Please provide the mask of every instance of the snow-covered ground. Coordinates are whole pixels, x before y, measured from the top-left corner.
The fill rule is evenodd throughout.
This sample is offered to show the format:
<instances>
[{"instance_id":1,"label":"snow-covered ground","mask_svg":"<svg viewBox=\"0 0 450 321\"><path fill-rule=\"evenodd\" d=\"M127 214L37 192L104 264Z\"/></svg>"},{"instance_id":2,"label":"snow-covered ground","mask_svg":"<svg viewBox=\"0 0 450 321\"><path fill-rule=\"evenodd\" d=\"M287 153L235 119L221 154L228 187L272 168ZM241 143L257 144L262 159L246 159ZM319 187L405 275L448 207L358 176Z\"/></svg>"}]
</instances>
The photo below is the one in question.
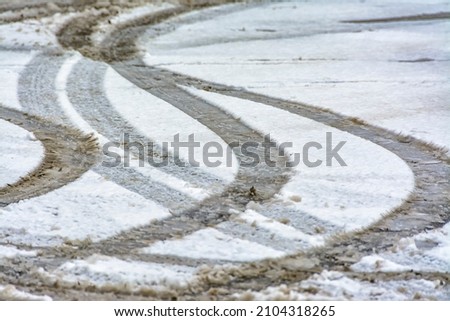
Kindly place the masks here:
<instances>
[{"instance_id":1,"label":"snow-covered ground","mask_svg":"<svg viewBox=\"0 0 450 321\"><path fill-rule=\"evenodd\" d=\"M146 57L147 63L214 82L245 88L259 93L327 108L346 115L358 117L376 125L407 134L450 148L449 114L450 88L449 41L450 23L445 20L359 24L342 23L342 21L404 16L448 11L450 7L449 1L385 1L307 1L275 3L220 16L213 19L184 25L164 35L148 40L144 37L141 42L149 53Z\"/></svg>"},{"instance_id":2,"label":"snow-covered ground","mask_svg":"<svg viewBox=\"0 0 450 321\"><path fill-rule=\"evenodd\" d=\"M377 145L350 134L297 115L265 105L209 92L190 89L191 92L209 101L218 106L258 131L271 134L271 138L279 143L288 142L293 144L293 148L287 148L287 152L290 156L295 153L303 155L303 147L309 142L316 142L326 147L326 132L332 133L333 147L341 141L346 141L339 153L347 166L340 166L336 161L330 166L325 166L325 159L324 150L312 149L308 157L312 162L319 160L324 163L320 166L309 167L302 161L295 169L297 174L281 190L279 197L292 207L332 223L347 231L353 230L364 227L379 219L381 215L400 205L413 189L414 185L414 179L411 170L400 158ZM294 196L301 198L300 202L291 202Z\"/></svg>"},{"instance_id":3,"label":"snow-covered ground","mask_svg":"<svg viewBox=\"0 0 450 321\"><path fill-rule=\"evenodd\" d=\"M165 286L182 287L188 285L190 281L193 281L196 269L191 267L130 261L130 262L125 261L115 258L97 255L93 255L85 260L78 260L67 262L51 273L46 272L41 269L40 272L44 277L53 281L57 280L61 282L80 285L80 283L102 287L116 288L118 290L124 290L130 292L138 292L147 289L151 289L156 290L161 289Z\"/></svg>"},{"instance_id":4,"label":"snow-covered ground","mask_svg":"<svg viewBox=\"0 0 450 321\"><path fill-rule=\"evenodd\" d=\"M342 21L427 14L450 11L449 1L401 0L351 1L321 0L265 3L197 22L183 23L156 37L154 32L142 36L139 41L145 52L145 63L221 84L245 88L249 91L329 109L340 114L360 118L371 124L450 148L450 66L449 21L431 20L357 24ZM384 214L401 205L415 188L414 173L400 157L369 141L321 123L266 105L180 85L184 90L224 111L228 115L280 143L292 142L293 146L285 150L290 154L303 152L302 147L310 141L325 146L326 133L331 133L334 144L345 141L340 153L347 166L297 166L290 180L273 198L262 203L250 202L243 211L233 211L229 221L147 244L131 253L129 259L96 254L68 261L36 272L41 279L71 286L92 286L109 291L133 292L181 288L196 282L201 271L198 267L141 261L137 258L169 257L176 262L186 260L237 264L265 259L274 259L323 245L337 233L359 230L383 218ZM77 180L49 193L0 208L0 263L17 258L39 260L41 252L30 249L105 241L129 230L174 217L170 209L113 181L111 177L89 170ZM212 130L168 103L139 88L108 66L102 89L115 112L144 136L159 143L172 141L175 134L180 133L183 141L191 133L203 144L210 141L217 142L226 150L226 143ZM443 292L441 283L428 280L398 280L370 282L351 277L341 272L325 270L300 283L235 294L234 298L271 299L379 299L383 300L426 299L449 299L448 288ZM26 110L18 97L19 77L36 54L60 48L54 32L77 13L70 13L0 25L0 79L8 79L0 84L0 105L19 110ZM377 251L351 266L351 272L450 272L449 223L444 227L399 240L390 250ZM29 132L4 120L0 120L1 137L0 188L15 182L38 166L44 155L42 144ZM233 167L201 168L224 182L224 186L207 188L196 186L157 168L139 167L137 158L132 160L131 168L150 181L165 185L199 202L213 195L235 180L238 171L237 160L233 154ZM57 98L55 105L68 120L67 125L96 135L102 145L108 142L77 110L70 98L70 75L83 58L78 52L67 56L52 84ZM114 27L156 11L174 7L171 3L129 9L99 26L90 38L99 44ZM0 285L0 299L51 299L22 292L11 285ZM316 233L302 229L303 216L318 224ZM323 159L323 151L311 149L310 160ZM196 16L194 12L172 19L172 23ZM201 160L201 152L194 157Z\"/></svg>"}]
</instances>

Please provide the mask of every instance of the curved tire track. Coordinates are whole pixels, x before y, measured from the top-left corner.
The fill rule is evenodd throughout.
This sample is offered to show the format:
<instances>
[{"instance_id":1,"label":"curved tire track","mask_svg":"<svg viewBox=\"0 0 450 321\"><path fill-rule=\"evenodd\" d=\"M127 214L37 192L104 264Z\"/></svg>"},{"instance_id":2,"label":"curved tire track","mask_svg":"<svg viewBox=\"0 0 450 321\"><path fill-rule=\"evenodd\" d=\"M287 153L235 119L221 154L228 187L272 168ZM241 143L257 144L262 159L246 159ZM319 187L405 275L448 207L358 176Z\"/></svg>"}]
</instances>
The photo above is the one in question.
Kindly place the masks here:
<instances>
[{"instance_id":1,"label":"curved tire track","mask_svg":"<svg viewBox=\"0 0 450 321\"><path fill-rule=\"evenodd\" d=\"M148 24L158 22L179 13L186 12L189 8L177 7L178 8L164 10L124 24L103 41L101 49L83 47L82 52L92 58L102 57L104 61L115 62L111 64L113 68L136 85L155 96L168 102L212 130L227 143L253 141L263 142L263 135L254 131L215 106L203 101L181 89L173 82L166 78L159 72L150 69L138 61L117 62L125 57L133 56L138 52L134 44L137 38L145 29ZM243 211L248 201L270 199L287 182L288 178L285 174L290 170L282 166L271 168L262 163L253 168L240 167L234 181L219 195L213 196L203 201L198 207L185 211L178 216L152 225L123 233L96 246L99 249L113 248L117 249L124 248L128 252L130 248L134 248L146 245L156 240L163 240L193 232L199 229L226 221L230 215L230 209ZM59 33L60 43L70 48L76 48L69 42L73 37L74 32L70 25L76 26L80 24L75 18ZM277 160L278 164L285 164L287 160L273 152L272 158ZM257 191L256 199L249 196L249 190L253 185ZM83 21L89 21L93 26L96 21L96 17L83 17ZM237 158L241 161L249 161L243 154L237 154ZM263 159L263 150L256 151ZM113 241L115 246L110 246Z\"/></svg>"},{"instance_id":2,"label":"curved tire track","mask_svg":"<svg viewBox=\"0 0 450 321\"><path fill-rule=\"evenodd\" d=\"M39 54L31 60L20 76L18 90L20 103L26 111L36 116L49 118L54 122L61 124L70 124L71 121L61 108L58 101L57 90L55 86L55 80L61 67L68 58L68 55L58 56L43 54ZM155 201L175 211L175 203L182 201L187 201L192 204L196 202L180 192L160 183L151 181L149 177L143 175L135 169L118 167L114 168L97 165L92 168L95 172L108 178L119 185L131 191L136 192L144 197ZM85 110L92 109L92 105L88 105L80 107L76 98L76 94L69 98L75 99L74 105L80 110ZM93 119L87 118L91 124ZM113 124L114 129L118 124ZM76 76L84 77L77 74Z\"/></svg>"},{"instance_id":3,"label":"curved tire track","mask_svg":"<svg viewBox=\"0 0 450 321\"><path fill-rule=\"evenodd\" d=\"M17 182L7 187L0 190L0 206L4 206L25 199L42 195L61 187L77 179L97 162L98 148L96 139L89 135L85 135L77 130L58 125L36 117L14 110L0 106L0 118L19 126L33 133L38 140L42 142L45 150L45 156L40 166L28 175L22 178Z\"/></svg>"},{"instance_id":4,"label":"curved tire track","mask_svg":"<svg viewBox=\"0 0 450 321\"><path fill-rule=\"evenodd\" d=\"M373 248L380 250L390 247L401 237L410 236L426 230L441 226L450 220L449 200L450 182L450 168L448 159L438 148L411 137L401 137L387 130L370 125L356 119L340 115L324 109L279 99L197 79L157 68L144 66L141 61L128 59L136 56L137 51L134 42L147 26L138 21L135 28L132 23L126 26L127 31L119 30L109 39L110 43L101 50L103 59L112 63L113 67L134 82L155 95L165 99L193 117L208 123L212 118L225 119L220 110L204 101L200 101L177 86L185 85L270 105L309 118L369 140L393 152L402 158L412 169L416 178L416 190L406 202L383 219L365 230L337 237L324 247L292 256L276 261L270 260L240 265L234 268L221 268L213 269L212 273L217 272L224 276L217 282L206 277L195 290L185 291L183 298L209 297L209 287L217 287L224 290L219 298L227 298L226 292L238 292L243 289L251 288L257 290L287 282L297 282L325 269L339 270L347 273L349 265L359 260L361 256L372 253ZM146 246L155 239L166 239L178 234L183 235L202 228L206 225L228 219L227 211L237 205L238 209L243 208L248 201L248 182L239 182L239 178L227 191L215 199L208 199L198 208L152 227L145 227L128 232L101 243L93 245L84 254L99 251L106 254L126 254L137 247ZM296 267L292 262L306 257L318 259L313 268ZM225 142L236 138L228 134L215 123L211 127L226 136ZM232 129L236 126L243 131L240 135L248 136L241 124L236 124L226 120L226 124ZM116 44L118 49L130 46L122 51L108 52L108 47L113 49L112 44ZM371 278L373 275L353 273L354 278ZM409 278L414 276L407 273L388 277L395 278ZM435 273L424 273L421 278L436 277ZM168 14L155 20L149 19L145 23L151 23L168 17ZM98 54L98 47L85 52L88 57L92 51ZM253 139L259 134L250 132L247 134ZM259 201L269 198L271 193L266 193ZM448 280L448 274L438 278ZM380 273L377 277L384 278L386 274ZM187 108L186 101L194 108Z\"/></svg>"},{"instance_id":5,"label":"curved tire track","mask_svg":"<svg viewBox=\"0 0 450 321\"><path fill-rule=\"evenodd\" d=\"M107 65L90 60L82 59L74 68L67 82L71 85L68 89L68 95L70 100L81 115L93 128L113 142L119 142L123 133L128 133L131 142L137 142L145 146L149 143L155 143L146 137L121 116L110 103L106 97L106 92L104 91L103 84L107 69ZM169 165L157 168L160 170L185 181L195 186L207 188L216 183L223 183L219 178L205 172L202 169L190 166L180 167L175 164L172 155L167 155ZM158 163L163 162L163 152L160 148L156 148L156 144L153 152L153 156ZM93 86L96 90L91 90Z\"/></svg>"},{"instance_id":6,"label":"curved tire track","mask_svg":"<svg viewBox=\"0 0 450 321\"><path fill-rule=\"evenodd\" d=\"M412 168L416 181L416 189L403 205L393 210L383 219L364 230L336 237L326 247L311 251L307 255L318 259L317 267L329 269L345 270L363 256L372 253L373 249L381 250L391 247L401 238L417 234L426 230L440 227L450 220L450 170L449 161L440 148L411 137L404 137L382 128L368 124L357 119L340 115L331 111L291 101L287 101L231 87L213 83L158 68L145 65L138 59L112 63L113 67L126 78L145 90L168 101L193 117L198 117L201 113L193 111L194 107L201 111L201 106L186 107L193 103L191 97L179 89L175 89L176 85L192 86L197 88L273 106L339 129L368 140L385 148L402 158ZM225 287L236 290L243 286L261 289L268 285L280 284L286 280L302 279L310 273L295 273L284 267L293 258L292 256L278 262L270 260L255 264L244 265L239 268L240 272L235 275L228 270L231 281ZM127 47L123 42L126 36L134 35L128 38L134 41L143 32L141 27L121 34L120 30L115 33L114 38L106 41L113 45L109 48ZM126 54L113 52L108 59L128 59L135 56L136 50L132 50ZM128 43L129 47L134 48L135 44ZM304 253L297 255L303 257ZM424 217L423 213L429 214Z\"/></svg>"}]
</instances>

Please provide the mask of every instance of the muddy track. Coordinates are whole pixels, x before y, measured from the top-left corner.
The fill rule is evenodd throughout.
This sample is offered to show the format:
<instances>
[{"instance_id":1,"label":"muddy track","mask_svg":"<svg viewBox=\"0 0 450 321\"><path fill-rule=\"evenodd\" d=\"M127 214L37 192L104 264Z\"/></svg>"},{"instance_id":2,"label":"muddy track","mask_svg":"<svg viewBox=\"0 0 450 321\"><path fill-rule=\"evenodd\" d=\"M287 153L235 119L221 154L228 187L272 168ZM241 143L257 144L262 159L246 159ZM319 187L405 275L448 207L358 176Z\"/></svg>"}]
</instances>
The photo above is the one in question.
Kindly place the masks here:
<instances>
[{"instance_id":1,"label":"muddy track","mask_svg":"<svg viewBox=\"0 0 450 321\"><path fill-rule=\"evenodd\" d=\"M93 8L99 10L113 8L113 11L118 9L114 5L114 1L109 2L96 0L51 1L51 2L39 0L40 1L27 1L19 3L0 4L0 24L19 22L29 19L36 19L48 17L57 14L65 14L85 11ZM120 5L121 8L133 8L148 3L153 3L156 1L148 0L130 0L128 1L122 1Z\"/></svg>"},{"instance_id":2,"label":"muddy track","mask_svg":"<svg viewBox=\"0 0 450 321\"><path fill-rule=\"evenodd\" d=\"M77 130L55 124L39 118L14 110L0 106L0 118L17 125L33 133L38 140L43 144L45 151L45 155L41 164L32 172L15 183L11 184L7 187L0 189L0 206L4 206L25 199L42 195L61 187L77 179L91 167L95 164L98 159L98 145L96 139L89 135L85 135Z\"/></svg>"}]
</instances>

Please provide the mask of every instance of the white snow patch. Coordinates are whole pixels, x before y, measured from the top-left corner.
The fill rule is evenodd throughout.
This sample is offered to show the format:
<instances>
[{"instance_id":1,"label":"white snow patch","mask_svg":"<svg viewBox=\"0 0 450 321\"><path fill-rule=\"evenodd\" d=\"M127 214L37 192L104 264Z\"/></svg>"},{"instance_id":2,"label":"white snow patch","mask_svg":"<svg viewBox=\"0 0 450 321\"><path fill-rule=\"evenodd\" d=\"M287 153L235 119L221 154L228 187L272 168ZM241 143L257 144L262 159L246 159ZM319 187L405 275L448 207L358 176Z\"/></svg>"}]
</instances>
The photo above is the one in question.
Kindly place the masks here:
<instances>
[{"instance_id":1,"label":"white snow patch","mask_svg":"<svg viewBox=\"0 0 450 321\"><path fill-rule=\"evenodd\" d=\"M410 268L398 264L390 261L383 258L378 255L372 255L364 257L357 263L352 266L352 269L359 271L367 271L388 272L402 272L410 270Z\"/></svg>"},{"instance_id":2,"label":"white snow patch","mask_svg":"<svg viewBox=\"0 0 450 321\"><path fill-rule=\"evenodd\" d=\"M7 107L19 110L22 109L18 96L18 84L20 73L24 70L35 54L35 52L10 51L4 50L0 50L0 79L7 80L0 83L0 103Z\"/></svg>"},{"instance_id":3,"label":"white snow patch","mask_svg":"<svg viewBox=\"0 0 450 321\"><path fill-rule=\"evenodd\" d=\"M360 24L343 23L342 20L363 19L402 16L449 11L449 3L445 2L405 1L401 3L394 1L358 2L311 1L299 3L291 2L272 4L220 16L213 19L182 25L172 32L152 39L141 38L149 53L145 59L148 64L160 66L178 72L214 82L240 87L263 94L331 109L336 112L360 118L373 124L435 143L450 149L450 133L447 129L450 122L449 104L450 98L449 65L450 49L448 41L450 30L448 21L440 20Z\"/></svg>"},{"instance_id":4,"label":"white snow patch","mask_svg":"<svg viewBox=\"0 0 450 321\"><path fill-rule=\"evenodd\" d=\"M93 241L98 241L112 236L125 230L150 223L154 220L158 220L170 216L169 211L157 204L106 180L93 172L89 171L78 180L59 189L41 196L11 204L4 208L0 209L0 234L4 239L17 244L27 244L36 246L57 245L61 244L66 240L82 240L89 238Z\"/></svg>"},{"instance_id":5,"label":"white snow patch","mask_svg":"<svg viewBox=\"0 0 450 321\"><path fill-rule=\"evenodd\" d=\"M38 255L36 251L33 251L21 250L15 247L11 246L6 246L0 245L0 259L5 258L12 258L20 256L30 257Z\"/></svg>"},{"instance_id":6,"label":"white snow patch","mask_svg":"<svg viewBox=\"0 0 450 321\"><path fill-rule=\"evenodd\" d=\"M256 243L232 237L224 234L213 228L206 228L177 240L170 240L157 242L149 247L143 249L142 252L148 254L154 254L169 255L192 258L235 261L242 261L242 262L259 260L263 259L280 257L286 254L286 253L272 249Z\"/></svg>"},{"instance_id":7,"label":"white snow patch","mask_svg":"<svg viewBox=\"0 0 450 321\"><path fill-rule=\"evenodd\" d=\"M174 265L164 264L149 263L137 261L125 261L120 259L98 255L93 255L85 260L76 260L65 263L55 270L49 273L41 270L42 274L53 279L58 279L73 284L77 284L84 282L98 286L115 286L119 288L127 288L133 291L137 291L141 289L155 287L186 287L195 277L196 269L190 267Z\"/></svg>"},{"instance_id":8,"label":"white snow patch","mask_svg":"<svg viewBox=\"0 0 450 321\"><path fill-rule=\"evenodd\" d=\"M426 250L426 255L434 257L440 260L448 265L448 272L450 272L450 223L448 223L441 228L431 231L427 233L422 233L414 237L415 242L428 242L437 244L432 248L430 250Z\"/></svg>"},{"instance_id":9,"label":"white snow patch","mask_svg":"<svg viewBox=\"0 0 450 321\"><path fill-rule=\"evenodd\" d=\"M20 127L6 121L0 119L0 132L2 133L0 137L0 149L2 152L0 156L0 188L4 187L8 184L11 184L19 180L20 178L25 176L39 166L44 156L44 149L41 143L36 140L33 134Z\"/></svg>"},{"instance_id":10,"label":"white snow patch","mask_svg":"<svg viewBox=\"0 0 450 321\"><path fill-rule=\"evenodd\" d=\"M73 107L67 95L67 90L66 92L68 78L73 68L82 58L81 54L76 53L71 56L65 60L58 73L55 80L55 92L57 93L58 99L59 104L64 112L75 126L86 134L95 133L98 138L104 143L106 142L106 139L93 130L89 124L85 121Z\"/></svg>"}]
</instances>

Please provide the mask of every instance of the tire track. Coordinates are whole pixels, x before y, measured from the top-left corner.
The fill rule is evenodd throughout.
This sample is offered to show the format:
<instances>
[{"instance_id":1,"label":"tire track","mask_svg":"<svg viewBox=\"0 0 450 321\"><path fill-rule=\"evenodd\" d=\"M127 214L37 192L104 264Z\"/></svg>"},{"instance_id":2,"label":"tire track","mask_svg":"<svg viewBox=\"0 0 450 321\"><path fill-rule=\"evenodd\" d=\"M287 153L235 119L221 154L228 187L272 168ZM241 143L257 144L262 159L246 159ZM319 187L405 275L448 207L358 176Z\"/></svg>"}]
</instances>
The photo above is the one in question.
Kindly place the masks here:
<instances>
[{"instance_id":1,"label":"tire track","mask_svg":"<svg viewBox=\"0 0 450 321\"><path fill-rule=\"evenodd\" d=\"M136 239L139 239L139 243L147 245L154 240L153 234L156 227L162 231L167 231L166 239L191 233L197 229L217 224L228 220L230 216L230 210L244 211L246 206L251 200L262 201L271 198L287 182L289 169L283 166L288 160L274 152L270 155L277 162L278 166L273 168L269 167L263 162L252 168L240 166L234 181L226 187L223 193L211 197L205 200L195 209L186 211L181 215L184 220L175 225L175 231L171 228L167 229L155 226L147 227L151 230L139 229L114 238L114 243L118 238L121 244L130 242L136 246ZM265 139L262 134L256 132L216 107L195 97L181 89L175 84L167 79L160 73L156 73L150 69L136 65L133 61L129 63L112 65L118 72L138 86L157 97L166 101L207 127L215 133L228 144L236 142L261 142ZM240 162L248 163L252 160L235 149L236 156ZM256 188L257 196L253 197L248 194L252 186ZM262 160L264 156L264 150L261 148L255 151ZM197 222L195 229L191 229L193 222ZM187 217L192 224L185 225ZM166 221L161 223L167 228ZM105 245L111 242L105 241Z\"/></svg>"},{"instance_id":2,"label":"tire track","mask_svg":"<svg viewBox=\"0 0 450 321\"><path fill-rule=\"evenodd\" d=\"M26 112L35 115L39 117L43 117L59 124L66 124L70 123L62 110L58 105L58 97L55 86L55 80L60 69L68 57L67 55L51 55L40 53L35 56L27 65L25 69L21 72L18 83L18 98L20 103Z\"/></svg>"},{"instance_id":3,"label":"tire track","mask_svg":"<svg viewBox=\"0 0 450 321\"><path fill-rule=\"evenodd\" d=\"M371 254L374 248L381 250L392 246L399 238L409 236L441 226L450 220L449 197L450 186L448 180L450 174L448 158L436 147L411 137L403 137L384 129L367 124L359 120L334 113L328 110L258 94L235 88L201 80L153 67L145 67L140 60L130 60L138 54L134 42L146 27L138 22L136 27L126 26L126 32L120 29L111 37L98 55L98 48L91 48L83 53L90 57L92 52L112 63L114 68L142 88L161 98L165 99L193 117L208 122L214 117L217 121L225 119L219 110L205 101L199 101L188 93L179 88L178 85L192 86L198 88L270 105L309 118L369 140L387 149L401 157L413 170L416 180L416 190L406 202L383 219L365 230L336 237L324 247L297 254L278 261L270 260L240 265L234 268L213 268L212 273L220 273L224 276L217 282L207 278L198 285L198 289L184 293L185 298L208 297L209 288L216 286L225 291L218 298L227 298L226 291L233 292L250 288L257 290L282 283L299 281L325 269L331 269L347 272L350 265L356 262L364 255ZM154 228L144 227L120 235L90 248L85 253L98 251L108 254L127 254L130 249L147 246L155 239L150 236L155 236L159 239L165 239L190 233L210 224L228 220L230 209L243 209L249 200L248 190L249 184L236 182L237 186L214 199L208 199L197 209L185 212L185 215L159 223ZM304 268L293 265L292 261L300 261L306 258L314 259L314 268ZM217 123L213 124L214 129L227 136L226 128L233 129L235 125L226 120L224 128L220 128ZM144 23L151 23L168 18L168 14L155 19L149 19ZM400 273L394 277L404 279L409 273ZM262 201L271 195L267 193L262 197L258 196L257 201ZM247 132L243 131L239 136L246 136ZM108 53L108 47L114 49Z\"/></svg>"},{"instance_id":4,"label":"tire track","mask_svg":"<svg viewBox=\"0 0 450 321\"><path fill-rule=\"evenodd\" d=\"M160 70L144 66L133 61L122 63L116 63L112 65L119 73L139 87L157 97L166 101L210 129L229 145L238 142L263 142L263 136L213 105L201 100L178 87L176 83L167 77ZM253 199L248 195L252 186L258 191L255 200L260 201L270 199L289 180L286 175L290 170L284 166L288 159L278 156L274 151L271 156L276 161L278 166L272 168L263 163L251 168L240 166L235 179L220 196L216 196L204 201L196 211L183 214L194 220L202 222L204 226L213 225L226 221L230 217L229 210L243 211L248 202ZM239 163L247 163L252 160L234 148ZM255 152L264 160L264 150L260 148ZM217 212L217 204L229 204Z\"/></svg>"},{"instance_id":5,"label":"tire track","mask_svg":"<svg viewBox=\"0 0 450 321\"><path fill-rule=\"evenodd\" d=\"M199 117L202 106L186 107L194 103L189 95L178 89L173 89L178 85L191 86L197 88L273 106L347 132L370 141L387 149L402 158L412 169L416 180L416 190L403 205L395 209L384 218L363 231L341 235L319 250L308 251L307 256L317 258L316 267L340 270L345 270L363 256L372 253L373 249L381 250L393 246L400 238L407 237L431 229L440 227L450 220L450 184L448 178L450 174L449 160L440 148L411 137L405 137L379 127L367 124L361 120L341 115L328 110L295 102L282 100L236 88L213 83L154 67L146 67L139 59L112 63L113 67L126 78L147 91L168 101L193 117ZM243 287L261 289L268 285L280 284L287 280L301 279L305 277L305 273L294 273L285 267L293 258L304 258L305 252L277 262L270 260L254 264L243 265L237 271L226 271L232 280L225 287L236 290ZM122 47L126 47L123 43L124 36L116 31L115 37ZM111 54L115 58L130 58L130 54L124 56L122 50L121 54ZM129 51L133 57L136 51ZM204 289L209 288L212 284L207 284ZM138 28L135 33L143 33ZM127 35L134 32L128 29ZM128 38L134 40L138 35ZM428 214L424 219L423 212ZM111 46L116 48L121 46Z\"/></svg>"},{"instance_id":6,"label":"tire track","mask_svg":"<svg viewBox=\"0 0 450 321\"><path fill-rule=\"evenodd\" d=\"M368 124L360 120L335 113L329 110L295 102L275 98L233 87L210 82L172 72L166 70L165 74L170 78L176 79L179 84L213 92L269 105L350 133L379 145L395 154L405 161L414 173L416 187L412 195L399 207L393 210L381 220L366 229L336 237L323 248L305 253L298 254L297 259L306 256L316 258L320 261L316 265L329 269L346 270L352 264L357 262L362 257L372 253L373 249L382 250L391 247L401 238L408 237L429 230L441 227L450 220L450 162L442 148L424 142L413 137L399 135L383 128ZM262 289L261 284L272 285L281 284L286 278L296 280L283 267L284 262L291 262L292 256L284 260L261 262L261 274L255 273L253 286ZM239 282L250 282L248 275L242 279L236 278L230 286L240 288ZM256 270L253 265L246 268ZM301 274L299 281L305 276ZM276 272L269 269L270 265Z\"/></svg>"},{"instance_id":7,"label":"tire track","mask_svg":"<svg viewBox=\"0 0 450 321\"><path fill-rule=\"evenodd\" d=\"M103 84L108 65L90 60L82 59L75 67L69 78L69 85L68 96L76 109L88 123L100 133L113 142L119 142L124 133L129 134L130 142L137 142L144 146L150 143L157 144L145 136L121 116L110 103L106 97ZM160 167L158 169L170 175L174 176L201 188L209 188L215 184L225 184L221 179L205 172L199 168L193 167L188 164L184 167L179 167L175 163L172 155L165 155L161 148L155 146L152 156L155 158L157 163L162 163L167 156L169 165Z\"/></svg>"},{"instance_id":8,"label":"tire track","mask_svg":"<svg viewBox=\"0 0 450 321\"><path fill-rule=\"evenodd\" d=\"M234 181L220 194L204 200L200 206L182 213L179 217L166 220L151 226L136 229L119 235L96 246L98 249L105 248L124 249L128 252L130 248L146 246L155 240L154 236L158 235L157 239L162 240L190 233L202 228L228 220L231 210L244 210L247 203L252 200L259 200L270 199L288 180L287 174L289 170L283 166L271 168L262 163L253 168L240 167ZM115 70L138 86L153 95L168 102L213 131L228 144L239 141L263 142L263 136L225 113L213 105L199 99L183 90L157 70L150 69L138 61L130 60L126 62L116 62L111 64ZM163 10L123 25L104 40L100 49L96 48L83 49L82 53L86 54L92 58L102 57L106 61L112 62L136 55L138 51L135 46L135 40L145 29L147 24L154 23L168 18L174 15L189 10L183 7L178 7L173 9ZM59 34L61 44L73 48L67 35L73 34L69 23ZM278 164L284 164L288 160L273 153L272 158L276 160ZM236 155L240 162L248 162L250 158L238 152ZM257 191L257 197L249 197L249 191L253 185ZM256 151L260 157L264 157L262 149ZM79 25L77 21L73 20L71 25ZM84 17L85 21L95 18ZM110 246L113 241L115 246Z\"/></svg>"},{"instance_id":9,"label":"tire track","mask_svg":"<svg viewBox=\"0 0 450 321\"><path fill-rule=\"evenodd\" d=\"M136 41L144 32L155 35L160 35L170 31L174 28L173 24L163 22L158 25L158 29L152 32L152 28L148 29L148 25L164 21L170 18L174 15L184 13L183 9L171 9L153 14L146 17L137 19L120 26L107 37L103 41L100 48L101 54L95 54L93 58L100 56L106 61L110 62L111 65L116 71L139 87L166 101L179 108L183 108L183 103L186 98L180 98L178 104L166 97L176 97L177 93L164 94L158 92L157 88L166 88L169 86L176 87L183 82L183 75L167 75L167 70L160 68L146 66L144 62L140 59L129 60L130 57L134 57L139 55L139 50L136 45ZM182 24L211 19L211 15L215 17L240 10L243 6L236 6L229 8L213 8L197 12L196 15L188 15L178 20L177 23ZM301 230L313 235L317 234L314 228L316 226L322 226L326 227L327 231L335 231L339 228L328 222L323 221L303 213L302 227ZM241 234L241 238L248 239L253 241L256 239L249 234ZM269 213L276 216L265 206L266 215ZM236 237L240 232L228 232ZM256 6L261 4L246 4L245 7L252 6ZM186 110L182 110L193 118L196 118ZM263 242L269 244L270 240ZM182 79L178 82L178 77ZM91 54L95 49L90 51ZM123 60L127 62L120 62Z\"/></svg>"},{"instance_id":10,"label":"tire track","mask_svg":"<svg viewBox=\"0 0 450 321\"><path fill-rule=\"evenodd\" d=\"M0 105L0 118L19 126L33 133L39 141L41 141L45 150L45 155L43 160L39 167L25 177L7 187L0 189L0 207L26 199L42 195L59 188L77 179L96 163L98 152L98 145L96 139L77 130L52 123L42 119L15 110L9 109Z\"/></svg>"},{"instance_id":11,"label":"tire track","mask_svg":"<svg viewBox=\"0 0 450 321\"><path fill-rule=\"evenodd\" d=\"M54 122L61 124L69 124L72 122L64 112L59 104L57 90L55 86L55 80L61 67L68 58L68 55L58 56L43 54L39 54L30 62L20 76L18 90L19 100L24 109L28 112L39 117L48 117ZM121 186L144 197L176 211L180 210L178 205L181 201L192 205L197 202L188 196L163 184L153 181L148 177L133 168L115 167L105 167L100 164L92 168L94 171ZM75 94L70 98L75 99L75 105L85 110L93 108L91 104L81 107L79 105ZM86 76L76 75L82 78ZM106 155L103 160L107 161Z\"/></svg>"}]
</instances>

